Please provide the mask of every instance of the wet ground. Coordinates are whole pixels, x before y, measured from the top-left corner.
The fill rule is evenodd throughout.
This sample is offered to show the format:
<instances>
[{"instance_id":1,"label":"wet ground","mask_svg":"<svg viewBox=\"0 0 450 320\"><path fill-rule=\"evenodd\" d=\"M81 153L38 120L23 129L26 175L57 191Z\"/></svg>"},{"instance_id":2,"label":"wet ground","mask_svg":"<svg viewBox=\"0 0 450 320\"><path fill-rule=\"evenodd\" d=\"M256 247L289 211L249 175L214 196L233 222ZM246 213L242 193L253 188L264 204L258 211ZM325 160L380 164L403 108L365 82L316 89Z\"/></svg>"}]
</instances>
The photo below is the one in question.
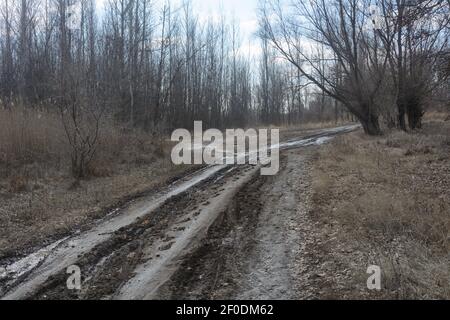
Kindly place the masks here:
<instances>
[{"instance_id":1,"label":"wet ground","mask_svg":"<svg viewBox=\"0 0 450 320\"><path fill-rule=\"evenodd\" d=\"M62 239L48 247L0 269L0 295L5 299L179 299L197 298L246 299L292 299L308 297L308 292L302 289L295 279L301 279L313 266L302 259L303 230L308 223L305 214L308 204L308 147L321 145L336 135L352 131L357 127L345 127L317 132L307 137L295 137L295 131L287 142L281 144L282 154L282 164L280 174L272 177L261 177L259 167L247 166L216 166L205 168L119 210L90 230L66 239ZM82 291L71 291L66 288L66 269L72 265L80 266L82 273Z\"/></svg>"}]
</instances>

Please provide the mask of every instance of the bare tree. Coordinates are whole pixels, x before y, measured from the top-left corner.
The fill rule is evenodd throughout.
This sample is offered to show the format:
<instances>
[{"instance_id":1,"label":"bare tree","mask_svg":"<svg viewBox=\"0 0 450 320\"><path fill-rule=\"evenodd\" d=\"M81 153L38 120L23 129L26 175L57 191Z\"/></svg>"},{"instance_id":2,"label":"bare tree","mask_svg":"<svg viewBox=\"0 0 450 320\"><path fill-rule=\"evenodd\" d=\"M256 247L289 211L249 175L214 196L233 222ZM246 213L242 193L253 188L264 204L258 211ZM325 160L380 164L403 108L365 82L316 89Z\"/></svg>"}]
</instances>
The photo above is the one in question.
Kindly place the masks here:
<instances>
[{"instance_id":1,"label":"bare tree","mask_svg":"<svg viewBox=\"0 0 450 320\"><path fill-rule=\"evenodd\" d=\"M287 14L279 1L265 1L261 9L261 36L270 40L272 44L284 58L298 68L301 74L327 95L337 100L356 116L363 126L366 133L378 136L381 132L379 122L379 112L375 103L375 99L385 75L388 60L386 55L380 59L379 50L381 41L376 30L370 31L365 28L368 18L358 5L359 1L353 0L336 0L332 1L312 0L308 2L296 1ZM304 49L297 44L300 35L313 47L323 46L326 53L317 59L309 52L314 48ZM330 65L338 65L343 75L342 82L338 82L329 73ZM392 37L384 39L386 43L392 43ZM327 64L326 68L323 63Z\"/></svg>"},{"instance_id":2,"label":"bare tree","mask_svg":"<svg viewBox=\"0 0 450 320\"><path fill-rule=\"evenodd\" d=\"M5 101L7 106L10 104L15 88L15 74L13 56L12 29L11 8L9 0L6 0L1 8L1 13L2 19L4 23L1 27L4 32L4 37L2 37L2 72L1 81L2 97Z\"/></svg>"},{"instance_id":3,"label":"bare tree","mask_svg":"<svg viewBox=\"0 0 450 320\"><path fill-rule=\"evenodd\" d=\"M392 28L386 28L384 33L391 32L396 33L396 40L395 47L386 48L390 59L392 77L397 88L398 125L402 130L406 130L406 115L410 129L416 129L421 127L421 122L425 109L425 102L435 87L442 79L435 79L434 73L441 57L448 45L448 38L443 34L449 23L448 19L449 9L447 1L437 0L420 0L416 1L397 0L383 2L384 7L388 9L386 14L392 23Z\"/></svg>"}]
</instances>

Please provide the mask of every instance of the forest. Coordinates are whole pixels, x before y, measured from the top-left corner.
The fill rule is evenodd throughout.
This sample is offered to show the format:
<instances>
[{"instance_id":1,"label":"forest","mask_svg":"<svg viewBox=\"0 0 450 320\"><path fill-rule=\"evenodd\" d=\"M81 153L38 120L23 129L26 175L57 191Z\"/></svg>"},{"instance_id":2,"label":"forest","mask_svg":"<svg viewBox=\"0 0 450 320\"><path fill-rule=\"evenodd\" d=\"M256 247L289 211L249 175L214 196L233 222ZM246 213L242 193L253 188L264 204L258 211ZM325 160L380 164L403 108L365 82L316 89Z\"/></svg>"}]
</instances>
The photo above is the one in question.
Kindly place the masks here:
<instances>
[{"instance_id":1,"label":"forest","mask_svg":"<svg viewBox=\"0 0 450 320\"><path fill-rule=\"evenodd\" d=\"M143 0L0 0L0 300L175 299L209 300L446 299L450 298L449 240L450 220L450 0L223 0ZM178 131L188 138L182 153L175 145ZM218 14L207 14L200 7L208 1ZM223 158L209 162L201 156L211 152ZM257 156L245 149L247 143L259 151ZM260 174L270 166L277 169L268 176ZM174 152L184 161L174 161Z\"/></svg>"},{"instance_id":2,"label":"forest","mask_svg":"<svg viewBox=\"0 0 450 320\"><path fill-rule=\"evenodd\" d=\"M242 51L238 26L224 16L216 22L195 15L188 1L177 7L168 3L158 6L151 1L109 0L100 13L94 0L4 0L1 7L0 70L0 96L2 108L11 112L37 110L58 114L74 152L74 165L81 175L87 159L92 157L102 124L106 119L131 128L139 128L149 132L167 132L182 127L191 129L195 120L202 121L210 128L245 127L252 125L289 125L313 121L359 120L368 135L382 134L381 126L398 127L403 130L420 128L423 115L430 106L448 106L449 34L448 1L440 0L416 1L393 0L365 1L336 1L331 4L324 0L296 1L290 10L280 1L261 1L258 11L259 21L260 56L250 56Z\"/></svg>"}]
</instances>

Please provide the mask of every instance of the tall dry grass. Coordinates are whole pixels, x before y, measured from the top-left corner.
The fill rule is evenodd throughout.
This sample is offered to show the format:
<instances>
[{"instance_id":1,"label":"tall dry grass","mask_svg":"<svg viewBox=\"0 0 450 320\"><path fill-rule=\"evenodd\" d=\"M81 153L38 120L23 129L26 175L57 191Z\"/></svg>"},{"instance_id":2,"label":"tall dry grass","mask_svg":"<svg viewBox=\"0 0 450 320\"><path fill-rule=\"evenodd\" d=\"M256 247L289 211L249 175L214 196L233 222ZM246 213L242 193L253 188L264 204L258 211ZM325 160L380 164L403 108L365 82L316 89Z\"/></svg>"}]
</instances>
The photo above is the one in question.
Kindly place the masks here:
<instances>
[{"instance_id":1,"label":"tall dry grass","mask_svg":"<svg viewBox=\"0 0 450 320\"><path fill-rule=\"evenodd\" d=\"M424 119L427 121L450 121L450 110L446 111L440 110L433 110L426 113L425 114Z\"/></svg>"},{"instance_id":2,"label":"tall dry grass","mask_svg":"<svg viewBox=\"0 0 450 320\"><path fill-rule=\"evenodd\" d=\"M0 108L0 177L16 176L17 180L21 180L29 173L24 173L26 166L32 166L38 167L45 171L50 168L70 173L70 155L72 151L63 125L58 113L19 107L9 110ZM100 177L112 175L119 165L147 165L167 155L168 147L163 137L157 137L137 129L130 129L116 123L110 119L104 119L101 126L98 143L94 157L87 170L88 176ZM11 189L21 189L19 182L19 187Z\"/></svg>"},{"instance_id":3,"label":"tall dry grass","mask_svg":"<svg viewBox=\"0 0 450 320\"><path fill-rule=\"evenodd\" d=\"M56 114L44 111L28 110L20 107L10 110L4 109L0 109L0 164L10 168L18 167L22 165L37 162L60 161L68 151L64 130Z\"/></svg>"},{"instance_id":4,"label":"tall dry grass","mask_svg":"<svg viewBox=\"0 0 450 320\"><path fill-rule=\"evenodd\" d=\"M61 238L102 218L111 211L110 207L119 207L133 197L147 192L183 173L187 168L182 166L175 168L170 160L170 145L160 136L153 136L143 131L126 127L109 119L103 119L95 155L87 168L85 179L74 178L71 168L71 148L67 140L65 131L58 113L44 112L36 110L16 108L12 110L0 110L0 227L0 260L5 257L13 257L24 249L44 245L50 239Z\"/></svg>"},{"instance_id":5,"label":"tall dry grass","mask_svg":"<svg viewBox=\"0 0 450 320\"><path fill-rule=\"evenodd\" d=\"M448 254L450 247L450 200L449 196L450 184L450 143L450 128L449 124L433 125L427 124L424 131L412 134L394 131L383 138L372 138L357 134L339 138L319 152L314 172L314 201L319 210L319 218L336 223L346 231L340 235L350 242L359 243L362 251L368 246L375 250L375 258L382 268L386 292L394 292L398 298L450 298L450 271L448 267Z\"/></svg>"}]
</instances>

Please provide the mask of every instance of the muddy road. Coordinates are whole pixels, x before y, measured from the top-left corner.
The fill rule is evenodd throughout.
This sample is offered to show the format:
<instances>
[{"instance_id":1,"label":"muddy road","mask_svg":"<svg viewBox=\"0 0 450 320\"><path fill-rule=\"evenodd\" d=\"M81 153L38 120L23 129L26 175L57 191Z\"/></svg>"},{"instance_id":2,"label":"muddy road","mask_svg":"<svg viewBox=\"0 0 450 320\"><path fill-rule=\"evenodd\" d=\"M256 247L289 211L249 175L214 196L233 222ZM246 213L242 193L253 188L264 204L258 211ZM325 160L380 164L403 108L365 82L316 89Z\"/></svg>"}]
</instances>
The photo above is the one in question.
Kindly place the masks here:
<instances>
[{"instance_id":1,"label":"muddy road","mask_svg":"<svg viewBox=\"0 0 450 320\"><path fill-rule=\"evenodd\" d=\"M308 162L309 146L319 146L335 136L357 130L356 126L317 131L302 137L296 137L294 132L281 146L281 167L278 175L271 177L262 177L258 166L215 166L204 168L177 181L173 184L115 210L90 230L55 242L19 260L5 264L0 261L0 298L5 299L236 299L296 299L313 297L314 293L307 286L309 279L308 270L315 267L304 261L302 252L305 243L302 231L308 228L307 216L309 191ZM82 281L82 290L68 290L66 283L68 276L66 269L74 264L81 269Z\"/></svg>"}]
</instances>

